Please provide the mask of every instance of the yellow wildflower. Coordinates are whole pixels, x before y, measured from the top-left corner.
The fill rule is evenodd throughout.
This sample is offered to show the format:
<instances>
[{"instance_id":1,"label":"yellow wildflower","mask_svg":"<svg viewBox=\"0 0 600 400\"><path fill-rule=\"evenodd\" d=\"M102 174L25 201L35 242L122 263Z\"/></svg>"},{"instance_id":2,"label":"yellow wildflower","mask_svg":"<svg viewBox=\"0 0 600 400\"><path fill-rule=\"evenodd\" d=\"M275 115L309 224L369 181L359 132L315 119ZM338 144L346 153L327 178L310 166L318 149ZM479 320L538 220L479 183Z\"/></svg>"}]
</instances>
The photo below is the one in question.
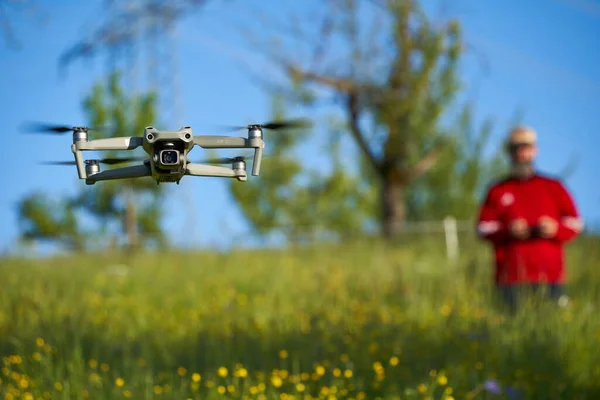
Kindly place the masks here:
<instances>
[{"instance_id":1,"label":"yellow wildflower","mask_svg":"<svg viewBox=\"0 0 600 400\"><path fill-rule=\"evenodd\" d=\"M282 386L283 382L283 381L280 376L275 375L271 377L271 382L274 387L278 388Z\"/></svg>"}]
</instances>

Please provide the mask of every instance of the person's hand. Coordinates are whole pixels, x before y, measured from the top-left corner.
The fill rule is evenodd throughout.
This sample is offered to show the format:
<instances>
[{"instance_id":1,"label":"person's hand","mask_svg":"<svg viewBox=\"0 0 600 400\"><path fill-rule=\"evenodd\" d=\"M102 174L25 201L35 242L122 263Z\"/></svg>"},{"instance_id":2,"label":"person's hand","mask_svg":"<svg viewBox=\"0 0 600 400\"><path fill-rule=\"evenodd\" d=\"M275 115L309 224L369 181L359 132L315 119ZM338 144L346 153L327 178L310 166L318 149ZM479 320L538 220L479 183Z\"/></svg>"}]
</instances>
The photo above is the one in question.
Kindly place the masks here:
<instances>
[{"instance_id":1,"label":"person's hand","mask_svg":"<svg viewBox=\"0 0 600 400\"><path fill-rule=\"evenodd\" d=\"M538 222L539 226L540 236L544 238L552 238L556 235L558 228L558 222L553 218L546 216L542 216Z\"/></svg>"},{"instance_id":2,"label":"person's hand","mask_svg":"<svg viewBox=\"0 0 600 400\"><path fill-rule=\"evenodd\" d=\"M529 230L527 222L524 219L521 218L514 220L510 223L510 227L509 228L511 233L513 237L520 239L524 239L528 237L529 235Z\"/></svg>"}]
</instances>

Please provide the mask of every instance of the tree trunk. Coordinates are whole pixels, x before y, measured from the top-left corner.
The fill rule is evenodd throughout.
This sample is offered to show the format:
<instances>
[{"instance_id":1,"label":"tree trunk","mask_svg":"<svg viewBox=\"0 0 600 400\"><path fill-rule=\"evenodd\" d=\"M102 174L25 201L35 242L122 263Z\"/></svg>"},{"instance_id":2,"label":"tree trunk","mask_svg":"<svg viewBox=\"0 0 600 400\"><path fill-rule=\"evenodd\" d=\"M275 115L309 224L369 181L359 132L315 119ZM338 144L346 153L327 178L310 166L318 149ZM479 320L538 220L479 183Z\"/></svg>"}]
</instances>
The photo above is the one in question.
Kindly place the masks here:
<instances>
[{"instance_id":1,"label":"tree trunk","mask_svg":"<svg viewBox=\"0 0 600 400\"><path fill-rule=\"evenodd\" d=\"M406 217L406 213L404 193L404 184L397 174L388 172L384 177L381 190L382 210L382 225L384 237L389 238L395 237L400 231L403 223Z\"/></svg>"},{"instance_id":2,"label":"tree trunk","mask_svg":"<svg viewBox=\"0 0 600 400\"><path fill-rule=\"evenodd\" d=\"M135 203L133 197L132 189L127 187L126 192L125 228L128 241L127 247L131 250L135 249L138 245L137 236L137 229Z\"/></svg>"}]
</instances>

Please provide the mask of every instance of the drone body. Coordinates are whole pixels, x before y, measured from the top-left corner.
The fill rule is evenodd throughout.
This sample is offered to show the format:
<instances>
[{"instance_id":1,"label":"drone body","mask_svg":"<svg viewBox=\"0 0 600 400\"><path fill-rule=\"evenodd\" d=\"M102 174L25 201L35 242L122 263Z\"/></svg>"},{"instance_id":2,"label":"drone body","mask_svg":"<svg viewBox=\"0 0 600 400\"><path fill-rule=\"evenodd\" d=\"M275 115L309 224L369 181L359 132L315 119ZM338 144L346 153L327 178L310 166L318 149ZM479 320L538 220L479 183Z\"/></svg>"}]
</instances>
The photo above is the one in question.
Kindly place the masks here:
<instances>
[{"instance_id":1,"label":"drone body","mask_svg":"<svg viewBox=\"0 0 600 400\"><path fill-rule=\"evenodd\" d=\"M71 146L75 161L52 163L66 165L76 165L79 178L85 181L88 186L100 181L146 177L151 177L157 184L174 182L178 184L185 175L197 176L234 178L240 181L247 181L245 156L194 163L189 160L189 153L197 146L207 149L254 149L252 172L253 176L259 176L264 146L262 129L281 129L293 127L299 123L304 126L304 121L289 121L287 122L273 122L262 125L249 125L245 127L236 127L247 129L247 137L208 135L195 136L190 125L174 131L160 130L148 125L144 130L143 136L127 136L89 140L88 131L92 129L85 127L49 126L37 127L35 131L62 133L73 131L73 142ZM146 152L146 157L136 157L84 160L83 151L111 151L134 150L141 147ZM140 164L101 171L100 164L114 164L138 160ZM207 163L230 163L231 167L210 165Z\"/></svg>"},{"instance_id":2,"label":"drone body","mask_svg":"<svg viewBox=\"0 0 600 400\"><path fill-rule=\"evenodd\" d=\"M159 184L163 182L174 182L178 184L184 175L237 178L240 182L247 180L246 165L243 157L232 158L232 166L228 167L209 165L191 162L188 157L191 150L196 146L213 149L243 148L254 149L254 159L252 175L259 175L263 151L265 144L262 138L262 131L260 126L248 126L248 138L225 136L194 136L191 127L187 126L175 131L159 130L149 125L144 131L144 135L139 137L122 137L92 140L88 140L86 128L74 128L72 150L80 179L85 179L86 184L90 185L99 181L150 176ZM100 150L133 150L141 146L148 156L142 164L100 171L100 160L90 160L84 161L82 152Z\"/></svg>"}]
</instances>

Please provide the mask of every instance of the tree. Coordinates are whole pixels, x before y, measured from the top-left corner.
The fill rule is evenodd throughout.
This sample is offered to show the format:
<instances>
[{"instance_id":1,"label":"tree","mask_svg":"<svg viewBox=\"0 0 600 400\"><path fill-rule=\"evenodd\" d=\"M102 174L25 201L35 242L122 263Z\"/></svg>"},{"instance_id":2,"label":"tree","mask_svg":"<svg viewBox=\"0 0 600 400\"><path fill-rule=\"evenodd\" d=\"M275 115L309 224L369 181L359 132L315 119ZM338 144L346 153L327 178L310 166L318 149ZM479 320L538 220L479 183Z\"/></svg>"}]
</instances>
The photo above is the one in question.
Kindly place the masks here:
<instances>
[{"instance_id":1,"label":"tree","mask_svg":"<svg viewBox=\"0 0 600 400\"><path fill-rule=\"evenodd\" d=\"M383 232L388 237L396 234L408 216L411 187L416 187L441 159L453 151L450 129L444 125L444 118L453 111L462 88L458 68L465 47L459 23L456 19L437 24L431 21L416 1L388 1L374 12L380 19L371 25L373 35L366 37L361 34L368 29L364 8L369 4L355 0L323 2L330 6L317 30L317 40L310 50L314 54L319 54L320 64L299 50L301 44L287 44L300 61L286 56L281 52L270 55L280 66L304 97L317 97L318 92L333 93L340 102L351 137L368 164L379 190L379 216ZM307 38L294 29L294 38L306 43ZM327 53L326 46L335 41L336 45ZM330 69L325 66L327 55L332 62ZM371 122L375 128L366 129L366 122ZM312 18L310 26L317 26Z\"/></svg>"},{"instance_id":2,"label":"tree","mask_svg":"<svg viewBox=\"0 0 600 400\"><path fill-rule=\"evenodd\" d=\"M165 245L165 238L161 226L161 218L162 214L160 206L162 191L151 178L140 178L103 182L90 186L84 186L75 196L63 196L53 201L48 200L47 195L40 193L31 194L20 201L18 209L19 218L21 222L21 237L26 240L41 240L57 242L79 250L99 245L98 237L110 234L111 228L116 227L113 238L127 237L126 245L130 248L152 243L160 245ZM129 135L142 132L145 126L156 124L155 105L155 95L151 93L133 97L126 96L120 88L119 75L114 73L106 84L100 82L94 86L90 95L86 97L83 103L86 112L89 126L106 128L94 132L94 138ZM87 225L85 232L79 221L84 215L97 223L96 229ZM131 156L131 151L102 152L103 156L112 157Z\"/></svg>"},{"instance_id":3,"label":"tree","mask_svg":"<svg viewBox=\"0 0 600 400\"><path fill-rule=\"evenodd\" d=\"M128 248L138 247L143 240L152 241L157 244L164 244L164 236L160 226L161 214L160 202L163 190L150 178L137 178L102 182L82 191L75 202L78 206L96 217L101 223L102 230L106 231L111 224L119 225L119 234L126 235ZM84 101L84 108L91 126L110 127L99 131L97 138L141 134L146 126L157 124L155 111L156 95L152 93L136 96L126 96L121 87L119 73L112 73L106 85L99 83L94 86L91 93ZM107 157L115 157L130 156L132 151L122 151L102 152Z\"/></svg>"},{"instance_id":4,"label":"tree","mask_svg":"<svg viewBox=\"0 0 600 400\"><path fill-rule=\"evenodd\" d=\"M249 180L242 184L233 180L229 182L230 193L256 232L261 235L276 232L282 233L288 241L296 243L306 240L314 240L318 235L338 238L351 235L363 230L371 221L374 208L374 193L368 188L361 190L360 178L352 175L347 166L340 157L336 135L329 143L328 150L334 156L330 173L304 168L295 151L300 139L306 140L311 133L304 130L270 133L259 180ZM282 96L275 94L273 102L273 121L286 120L284 101ZM332 123L331 130L336 128Z\"/></svg>"},{"instance_id":5,"label":"tree","mask_svg":"<svg viewBox=\"0 0 600 400\"><path fill-rule=\"evenodd\" d=\"M21 232L21 239L28 242L33 241L48 241L57 242L73 250L79 251L85 249L85 235L82 235L82 230L79 224L76 216L74 210L66 199L50 200L45 193L35 192L28 195L19 202L17 211L19 219L19 224Z\"/></svg>"}]
</instances>

